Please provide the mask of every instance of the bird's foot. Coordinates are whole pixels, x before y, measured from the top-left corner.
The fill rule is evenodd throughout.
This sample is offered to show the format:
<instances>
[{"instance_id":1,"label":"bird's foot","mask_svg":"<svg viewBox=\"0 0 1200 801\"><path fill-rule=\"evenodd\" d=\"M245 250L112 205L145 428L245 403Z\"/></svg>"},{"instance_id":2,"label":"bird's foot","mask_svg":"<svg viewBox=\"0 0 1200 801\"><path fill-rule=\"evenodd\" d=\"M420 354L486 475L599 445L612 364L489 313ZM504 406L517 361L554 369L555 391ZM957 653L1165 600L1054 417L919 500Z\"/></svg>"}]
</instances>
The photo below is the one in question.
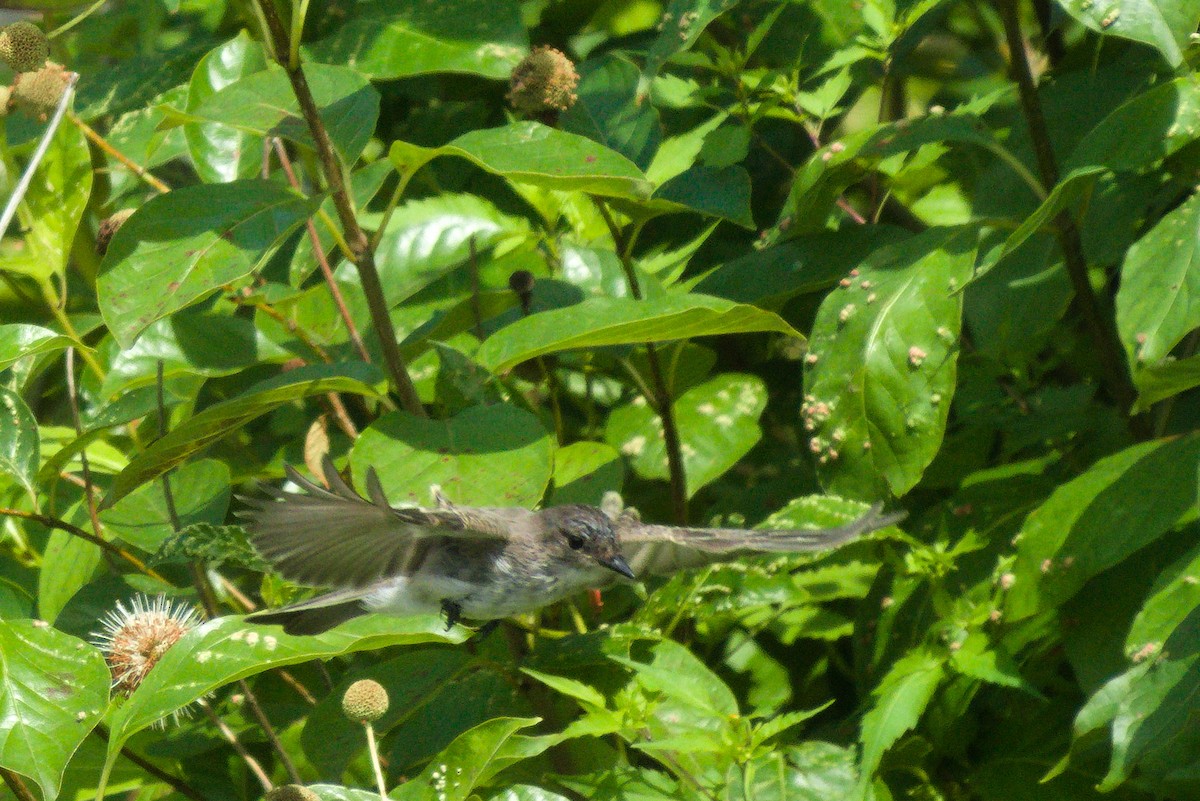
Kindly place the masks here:
<instances>
[{"instance_id":1,"label":"bird's foot","mask_svg":"<svg viewBox=\"0 0 1200 801\"><path fill-rule=\"evenodd\" d=\"M441 602L441 610L446 618L446 631L451 630L454 626L461 619L462 611L461 605L450 599L443 599Z\"/></svg>"},{"instance_id":2,"label":"bird's foot","mask_svg":"<svg viewBox=\"0 0 1200 801\"><path fill-rule=\"evenodd\" d=\"M476 630L473 636L473 640L481 641L489 636L499 625L501 621L498 619L493 619L485 622Z\"/></svg>"}]
</instances>

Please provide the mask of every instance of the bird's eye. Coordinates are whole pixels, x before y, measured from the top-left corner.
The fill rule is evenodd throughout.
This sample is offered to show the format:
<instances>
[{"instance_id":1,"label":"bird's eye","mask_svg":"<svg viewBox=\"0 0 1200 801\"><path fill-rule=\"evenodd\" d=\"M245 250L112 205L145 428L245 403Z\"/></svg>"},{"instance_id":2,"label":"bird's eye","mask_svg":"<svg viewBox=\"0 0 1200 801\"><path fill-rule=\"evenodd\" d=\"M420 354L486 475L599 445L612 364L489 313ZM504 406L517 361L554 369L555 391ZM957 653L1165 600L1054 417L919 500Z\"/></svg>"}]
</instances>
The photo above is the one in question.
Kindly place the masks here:
<instances>
[{"instance_id":1,"label":"bird's eye","mask_svg":"<svg viewBox=\"0 0 1200 801\"><path fill-rule=\"evenodd\" d=\"M584 538L577 534L568 532L564 532L568 542L569 547L573 550L578 550L584 546Z\"/></svg>"}]
</instances>

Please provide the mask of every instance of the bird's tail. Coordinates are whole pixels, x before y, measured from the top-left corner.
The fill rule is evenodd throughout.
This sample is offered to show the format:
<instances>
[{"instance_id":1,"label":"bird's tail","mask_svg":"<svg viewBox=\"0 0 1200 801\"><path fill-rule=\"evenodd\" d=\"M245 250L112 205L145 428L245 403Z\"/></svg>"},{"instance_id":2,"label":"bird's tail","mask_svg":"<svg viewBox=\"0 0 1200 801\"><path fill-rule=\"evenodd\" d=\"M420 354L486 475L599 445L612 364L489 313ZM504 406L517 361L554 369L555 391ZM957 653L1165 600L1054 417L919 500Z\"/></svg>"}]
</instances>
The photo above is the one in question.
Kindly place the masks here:
<instances>
[{"instance_id":1,"label":"bird's tail","mask_svg":"<svg viewBox=\"0 0 1200 801\"><path fill-rule=\"evenodd\" d=\"M252 613L245 618L247 622L266 625L281 624L285 633L292 635L310 635L321 634L346 621L367 613L366 609L361 602L361 594L353 591L336 591L281 608Z\"/></svg>"}]
</instances>

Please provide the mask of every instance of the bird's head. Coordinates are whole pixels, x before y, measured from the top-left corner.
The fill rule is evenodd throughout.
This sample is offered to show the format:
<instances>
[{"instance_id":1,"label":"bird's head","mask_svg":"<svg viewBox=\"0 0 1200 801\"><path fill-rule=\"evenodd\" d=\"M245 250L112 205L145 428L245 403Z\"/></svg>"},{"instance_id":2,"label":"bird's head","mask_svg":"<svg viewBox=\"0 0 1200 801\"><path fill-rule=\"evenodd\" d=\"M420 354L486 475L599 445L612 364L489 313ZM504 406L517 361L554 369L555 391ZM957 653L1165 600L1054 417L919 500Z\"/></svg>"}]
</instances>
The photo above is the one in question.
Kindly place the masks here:
<instances>
[{"instance_id":1,"label":"bird's head","mask_svg":"<svg viewBox=\"0 0 1200 801\"><path fill-rule=\"evenodd\" d=\"M548 508L542 513L551 536L561 537L568 548L629 579L636 579L632 570L620 552L618 539L611 519L599 509L583 505L565 505Z\"/></svg>"}]
</instances>

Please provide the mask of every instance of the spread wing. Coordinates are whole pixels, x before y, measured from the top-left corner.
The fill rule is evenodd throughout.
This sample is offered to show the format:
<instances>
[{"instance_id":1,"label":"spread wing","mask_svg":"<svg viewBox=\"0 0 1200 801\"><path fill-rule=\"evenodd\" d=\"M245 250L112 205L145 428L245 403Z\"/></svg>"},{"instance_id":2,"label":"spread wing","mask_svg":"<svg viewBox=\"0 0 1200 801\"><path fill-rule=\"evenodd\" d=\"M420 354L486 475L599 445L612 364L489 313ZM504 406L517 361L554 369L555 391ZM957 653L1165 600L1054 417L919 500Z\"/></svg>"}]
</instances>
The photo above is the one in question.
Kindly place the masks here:
<instances>
[{"instance_id":1,"label":"spread wing","mask_svg":"<svg viewBox=\"0 0 1200 801\"><path fill-rule=\"evenodd\" d=\"M421 565L430 547L442 538L455 538L504 540L519 518L533 513L523 509L496 509L453 506L438 495L438 509L392 508L373 469L367 472L368 499L355 492L340 476L328 456L322 464L328 490L300 476L291 466L284 467L289 478L303 489L304 493L288 493L272 488L265 488L271 499L242 498L250 508L238 514L247 519L253 545L287 580L318 586L362 587L386 576L409 575Z\"/></svg>"},{"instance_id":2,"label":"spread wing","mask_svg":"<svg viewBox=\"0 0 1200 801\"><path fill-rule=\"evenodd\" d=\"M875 530L897 523L906 516L904 512L882 513L882 506L877 504L861 517L842 526L823 529L752 530L748 529L686 528L642 523L635 511L626 510L617 515L614 523L622 551L636 575L666 574L715 562L727 560L740 553L745 554L772 552L811 552L831 549Z\"/></svg>"}]
</instances>

